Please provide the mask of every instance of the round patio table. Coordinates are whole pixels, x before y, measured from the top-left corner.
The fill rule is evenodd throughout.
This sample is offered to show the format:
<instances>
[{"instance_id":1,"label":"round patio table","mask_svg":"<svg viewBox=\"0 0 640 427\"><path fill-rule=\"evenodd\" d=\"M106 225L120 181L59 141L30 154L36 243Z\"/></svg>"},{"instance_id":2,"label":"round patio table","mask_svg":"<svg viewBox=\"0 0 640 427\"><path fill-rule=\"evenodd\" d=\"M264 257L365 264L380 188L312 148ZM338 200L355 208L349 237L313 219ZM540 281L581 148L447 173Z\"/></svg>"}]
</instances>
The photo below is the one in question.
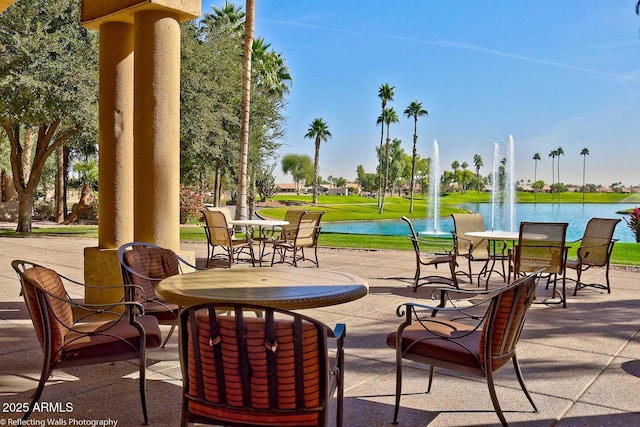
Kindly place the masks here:
<instances>
[{"instance_id":1,"label":"round patio table","mask_svg":"<svg viewBox=\"0 0 640 427\"><path fill-rule=\"evenodd\" d=\"M366 280L351 274L315 268L311 269L290 267L248 268L210 269L173 276L163 280L156 286L156 294L164 300L182 306L190 306L203 303L234 303L253 304L293 310L329 306L349 302L364 297L369 292Z\"/></svg>"}]
</instances>

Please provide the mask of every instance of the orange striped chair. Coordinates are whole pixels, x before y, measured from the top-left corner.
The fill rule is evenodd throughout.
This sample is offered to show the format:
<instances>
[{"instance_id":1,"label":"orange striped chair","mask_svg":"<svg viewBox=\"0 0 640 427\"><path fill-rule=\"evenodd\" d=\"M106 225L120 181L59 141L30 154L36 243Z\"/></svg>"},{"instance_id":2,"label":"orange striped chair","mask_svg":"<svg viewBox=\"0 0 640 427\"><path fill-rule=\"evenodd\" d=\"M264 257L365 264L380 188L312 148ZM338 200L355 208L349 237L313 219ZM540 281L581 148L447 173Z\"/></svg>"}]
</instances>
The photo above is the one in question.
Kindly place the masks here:
<instances>
[{"instance_id":1,"label":"orange striped chair","mask_svg":"<svg viewBox=\"0 0 640 427\"><path fill-rule=\"evenodd\" d=\"M455 371L478 375L486 379L494 408L503 425L508 425L498 401L494 386L494 373L504 366L511 359L521 387L536 413L537 409L525 385L516 356L516 348L524 323L527 312L534 298L536 285L542 269L503 287L496 291L485 292L487 298L472 305L466 304L456 307L455 300L449 299L446 305L444 298L451 298L445 294L471 295L477 300L479 295L478 291L444 290L443 300L438 307L424 305L417 303L405 303L397 308L397 316L406 318L395 332L389 333L386 344L396 350L396 397L393 424L397 423L402 387L402 360L406 359L430 365L429 379L427 393L430 392L435 366Z\"/></svg>"},{"instance_id":2,"label":"orange striped chair","mask_svg":"<svg viewBox=\"0 0 640 427\"><path fill-rule=\"evenodd\" d=\"M327 426L330 397L337 391L337 425L342 425L343 389L343 369L345 326L339 323L334 331L316 320L293 312L260 306L238 305L231 307L206 304L184 309L180 315L181 340L180 351L183 379L182 426L194 423L252 426ZM336 357L330 362L327 347L327 338L336 339ZM247 317L245 311L263 310L263 318Z\"/></svg>"},{"instance_id":3,"label":"orange striped chair","mask_svg":"<svg viewBox=\"0 0 640 427\"><path fill-rule=\"evenodd\" d=\"M28 410L23 416L23 420L27 419L42 394L46 382L55 368L63 368L137 359L139 367L140 394L145 425L147 421L145 371L146 367L145 349L158 347L162 339L157 319L151 316L140 316L145 311L139 302L126 302L87 305L73 300L66 291L63 280L78 285L87 286L67 278L50 269L26 261L14 260L11 265L17 273L21 283L21 290L44 354L44 359L39 383ZM130 291L131 286L125 286L125 291ZM113 286L122 289L122 285Z\"/></svg>"},{"instance_id":4,"label":"orange striped chair","mask_svg":"<svg viewBox=\"0 0 640 427\"><path fill-rule=\"evenodd\" d=\"M170 325L171 327L160 347L164 348L178 324L178 314L180 309L178 305L167 302L157 297L155 293L155 288L162 279L186 272L197 270L197 267L191 264L179 256L172 250L160 247L154 244L143 242L129 242L120 246L118 250L118 256L124 284L129 285L135 285L134 300L142 304L146 314L157 318L160 325Z\"/></svg>"}]
</instances>

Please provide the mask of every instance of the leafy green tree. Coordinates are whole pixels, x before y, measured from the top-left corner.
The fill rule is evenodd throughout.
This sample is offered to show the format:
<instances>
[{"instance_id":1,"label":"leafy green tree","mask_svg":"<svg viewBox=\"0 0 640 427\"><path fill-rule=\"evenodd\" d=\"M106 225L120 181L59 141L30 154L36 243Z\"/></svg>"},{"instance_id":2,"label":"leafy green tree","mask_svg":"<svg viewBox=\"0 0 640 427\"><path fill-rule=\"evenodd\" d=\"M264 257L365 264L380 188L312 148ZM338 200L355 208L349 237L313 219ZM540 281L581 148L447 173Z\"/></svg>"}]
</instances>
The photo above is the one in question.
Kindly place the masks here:
<instances>
[{"instance_id":1,"label":"leafy green tree","mask_svg":"<svg viewBox=\"0 0 640 427\"><path fill-rule=\"evenodd\" d=\"M359 165L356 170L357 176L356 181L360 187L363 192L372 193L377 190L377 175L374 173L366 173L362 165Z\"/></svg>"},{"instance_id":2,"label":"leafy green tree","mask_svg":"<svg viewBox=\"0 0 640 427\"><path fill-rule=\"evenodd\" d=\"M423 108L422 104L416 100L411 102L409 106L403 112L406 117L414 119L413 145L412 156L412 161L410 183L410 213L413 213L414 209L413 198L415 182L415 165L417 154L417 141L418 137L417 132L417 122L419 117L428 116L428 111Z\"/></svg>"},{"instance_id":3,"label":"leafy green tree","mask_svg":"<svg viewBox=\"0 0 640 427\"><path fill-rule=\"evenodd\" d=\"M586 160L586 156L590 155L590 153L589 149L585 147L581 150L580 155L583 156L583 170L582 191L582 196L583 202L585 199L585 180Z\"/></svg>"},{"instance_id":4,"label":"leafy green tree","mask_svg":"<svg viewBox=\"0 0 640 427\"><path fill-rule=\"evenodd\" d=\"M213 7L213 13L205 13L201 21L182 24L181 109L181 180L187 183L197 183L204 189L212 184L215 196L214 204L219 205L221 192L237 187L240 178L241 102L243 71L243 37L246 16L241 8L227 2L220 8ZM291 77L282 55L275 52L263 38L254 38L252 48L249 129L247 159L247 198L250 216L253 210L253 203L257 198L257 181L261 165L267 165L276 161L281 140L285 134L283 110L286 104L284 97L288 94ZM236 197L236 202L241 203L240 198Z\"/></svg>"},{"instance_id":5,"label":"leafy green tree","mask_svg":"<svg viewBox=\"0 0 640 427\"><path fill-rule=\"evenodd\" d=\"M80 177L81 189L79 201L75 206L73 211L69 217L64 222L65 224L69 224L81 218L82 212L88 208L88 199L92 192L97 187L98 179L98 167L94 160L88 160L90 161L76 163L73 168L78 172Z\"/></svg>"},{"instance_id":6,"label":"leafy green tree","mask_svg":"<svg viewBox=\"0 0 640 427\"><path fill-rule=\"evenodd\" d=\"M410 162L410 157L406 155L405 151L401 146L401 139L394 138L390 146L389 167L389 185L391 189L391 195L393 195L394 189L402 185L409 172Z\"/></svg>"},{"instance_id":7,"label":"leafy green tree","mask_svg":"<svg viewBox=\"0 0 640 427\"><path fill-rule=\"evenodd\" d=\"M483 160L481 155L477 154L476 153L473 157L473 161L476 173L476 182L478 195L480 192L481 181L480 176L480 169L483 165Z\"/></svg>"},{"instance_id":8,"label":"leafy green tree","mask_svg":"<svg viewBox=\"0 0 640 427\"><path fill-rule=\"evenodd\" d=\"M80 138L97 140L97 34L84 29L79 22L79 3L71 0L44 0L36 2L18 1L0 15L0 122L9 141L12 174L19 201L17 232L30 232L34 197L46 160L62 145Z\"/></svg>"},{"instance_id":9,"label":"leafy green tree","mask_svg":"<svg viewBox=\"0 0 640 427\"><path fill-rule=\"evenodd\" d=\"M286 154L282 159L281 164L283 173L288 174L290 173L294 181L295 185L296 193L300 194L300 184L309 180L312 179L314 170L313 166L313 162L310 156L298 154Z\"/></svg>"},{"instance_id":10,"label":"leafy green tree","mask_svg":"<svg viewBox=\"0 0 640 427\"><path fill-rule=\"evenodd\" d=\"M260 196L262 202L263 202L276 195L277 191L277 186L275 178L273 172L277 164L274 163L270 165L265 165L257 168L256 173L256 180L255 178L257 194Z\"/></svg>"},{"instance_id":11,"label":"leafy green tree","mask_svg":"<svg viewBox=\"0 0 640 427\"><path fill-rule=\"evenodd\" d=\"M328 126L322 118L315 118L310 125L304 138L314 139L315 145L313 189L313 204L317 204L318 174L319 159L320 145L321 141L327 141L332 135L328 128Z\"/></svg>"},{"instance_id":12,"label":"leafy green tree","mask_svg":"<svg viewBox=\"0 0 640 427\"><path fill-rule=\"evenodd\" d=\"M379 153L382 153L383 142L384 138L384 121L380 119L385 113L387 102L394 100L395 93L394 91L395 87L391 86L387 83L383 83L378 90L378 96L381 101L381 114L378 118L376 123L381 125L381 135L379 149ZM381 208L382 196L381 192L383 191L383 178L382 171L384 166L382 156L379 157L378 172L378 207Z\"/></svg>"},{"instance_id":13,"label":"leafy green tree","mask_svg":"<svg viewBox=\"0 0 640 427\"><path fill-rule=\"evenodd\" d=\"M336 187L341 188L346 187L346 186L348 182L346 178L342 177L338 177L335 181L336 183Z\"/></svg>"},{"instance_id":14,"label":"leafy green tree","mask_svg":"<svg viewBox=\"0 0 640 427\"><path fill-rule=\"evenodd\" d=\"M388 187L389 173L389 160L390 136L390 123L399 123L399 118L393 107L383 109L381 116L377 120L386 126L386 139L384 155L384 159L385 169L383 186L381 190L382 195L379 210L380 215L383 211L386 192Z\"/></svg>"}]
</instances>

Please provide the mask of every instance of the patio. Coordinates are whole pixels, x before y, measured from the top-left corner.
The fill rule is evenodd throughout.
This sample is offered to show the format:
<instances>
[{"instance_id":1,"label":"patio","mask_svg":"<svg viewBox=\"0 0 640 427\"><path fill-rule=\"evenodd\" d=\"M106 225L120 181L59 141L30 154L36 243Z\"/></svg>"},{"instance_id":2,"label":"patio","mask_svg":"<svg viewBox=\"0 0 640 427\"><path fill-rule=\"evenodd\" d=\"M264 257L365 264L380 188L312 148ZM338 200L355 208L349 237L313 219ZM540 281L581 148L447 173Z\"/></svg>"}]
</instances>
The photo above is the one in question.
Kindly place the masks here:
<instances>
[{"instance_id":1,"label":"patio","mask_svg":"<svg viewBox=\"0 0 640 427\"><path fill-rule=\"evenodd\" d=\"M510 365L499 372L497 382L498 396L509 424L520 426L624 426L640 424L640 343L638 315L640 305L639 268L615 269L611 272L612 294L589 288L572 297L573 283L568 284L568 307L536 305L530 311L518 352L526 383L540 411L537 415L531 411ZM400 324L394 310L401 303L418 297L427 298L430 294L427 285L414 293L410 287L415 261L413 252L332 250L321 248L319 254L321 266L362 276L368 280L371 291L367 297L347 304L310 310L306 313L330 325L340 322L347 324L345 398L345 426L389 426L393 416L395 381L394 352L385 346L385 336ZM96 240L55 238L0 238L0 401L3 412L0 419L16 419L17 415L9 412L10 404L29 402L40 374L42 354L19 290L19 284L9 262L14 259L31 260L52 268L72 278L81 280L85 247L96 246ZM67 411L35 412L29 420L59 420L60 425L106 425L135 425L142 423L135 362L54 371L40 401L60 406ZM402 403L398 422L403 426L440 426L499 425L485 383L480 379L461 379L445 371L437 370L431 395L425 394L428 370L407 361L405 368ZM148 350L147 393L150 426L179 426L181 377L177 348L177 335L173 335L165 349ZM182 243L182 249L195 251L199 261L206 259L206 243ZM585 280L604 274L600 269L584 273Z\"/></svg>"}]
</instances>

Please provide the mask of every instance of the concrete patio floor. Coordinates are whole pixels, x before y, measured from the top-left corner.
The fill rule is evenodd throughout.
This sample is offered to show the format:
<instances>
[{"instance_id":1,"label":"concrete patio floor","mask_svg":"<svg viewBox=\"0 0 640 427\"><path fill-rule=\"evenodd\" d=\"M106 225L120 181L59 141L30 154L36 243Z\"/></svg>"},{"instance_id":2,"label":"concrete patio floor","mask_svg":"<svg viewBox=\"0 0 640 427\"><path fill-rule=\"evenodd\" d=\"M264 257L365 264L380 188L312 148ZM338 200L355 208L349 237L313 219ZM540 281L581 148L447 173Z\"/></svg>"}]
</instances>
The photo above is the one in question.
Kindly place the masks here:
<instances>
[{"instance_id":1,"label":"concrete patio floor","mask_svg":"<svg viewBox=\"0 0 640 427\"><path fill-rule=\"evenodd\" d=\"M636 269L617 269L611 272L612 294L588 288L573 297L573 283L569 282L568 306L534 305L529 314L518 352L525 381L540 412L534 414L518 385L511 363L500 370L496 381L498 397L510 426L640 426L640 272ZM415 293L408 287L414 271L414 256L412 252L319 249L320 267L356 274L366 278L370 287L369 296L350 303L304 311L330 325L341 322L346 324L345 426L386 426L392 424L395 384L394 351L386 347L385 338L400 322L395 313L396 307L405 301L430 298L430 290L425 286ZM15 404L29 402L40 375L42 353L19 291L19 284L9 263L14 259L30 260L52 268L74 279L83 280L83 248L97 245L97 240L57 238L0 238L0 425L11 425L20 415L11 412ZM42 402L72 404L71 412L41 412L32 414L32 425L82 425L98 425L99 420L110 420L120 426L141 425L136 363L119 363L55 371L43 392ZM425 394L428 370L423 366L406 362L399 422L400 426L474 426L499 424L483 379L463 377L437 369L431 394ZM173 335L166 348L148 350L147 391L149 425L179 426L181 403L181 377L177 348L177 334ZM182 249L195 251L198 258L207 256L204 243L184 243ZM603 280L603 269L585 272L586 280ZM497 279L491 286L502 284Z\"/></svg>"}]
</instances>

